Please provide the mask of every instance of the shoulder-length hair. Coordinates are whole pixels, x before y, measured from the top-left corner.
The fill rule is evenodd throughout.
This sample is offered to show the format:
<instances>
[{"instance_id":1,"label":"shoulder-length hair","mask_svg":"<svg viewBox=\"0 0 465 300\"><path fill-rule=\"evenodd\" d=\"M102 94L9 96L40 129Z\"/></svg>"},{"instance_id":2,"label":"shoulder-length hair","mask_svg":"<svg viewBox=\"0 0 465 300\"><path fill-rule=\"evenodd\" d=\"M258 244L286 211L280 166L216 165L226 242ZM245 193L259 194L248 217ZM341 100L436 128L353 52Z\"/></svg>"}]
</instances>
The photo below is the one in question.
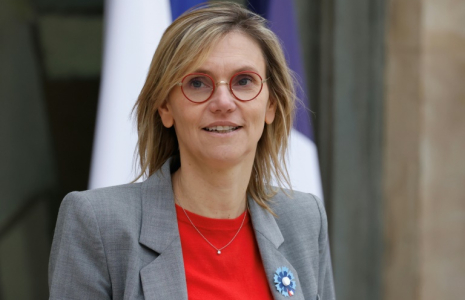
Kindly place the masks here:
<instances>
[{"instance_id":1,"label":"shoulder-length hair","mask_svg":"<svg viewBox=\"0 0 465 300\"><path fill-rule=\"evenodd\" d=\"M258 143L247 192L260 206L271 211L267 203L276 192L271 185L274 176L279 187L290 186L286 163L288 140L293 120L296 97L293 76L287 65L278 37L267 27L265 19L234 3L209 3L187 12L174 21L164 33L152 60L147 78L134 108L137 119L139 161L141 169L137 179L152 175L171 157L173 168L180 168L179 148L174 128L164 127L157 109L167 101L169 93L183 75L200 66L209 54L210 49L223 37L231 32L240 32L252 38L260 47L266 63L266 78L270 78L267 82L270 93L270 101L277 103L276 115L272 124L265 124L263 133Z\"/></svg>"}]
</instances>

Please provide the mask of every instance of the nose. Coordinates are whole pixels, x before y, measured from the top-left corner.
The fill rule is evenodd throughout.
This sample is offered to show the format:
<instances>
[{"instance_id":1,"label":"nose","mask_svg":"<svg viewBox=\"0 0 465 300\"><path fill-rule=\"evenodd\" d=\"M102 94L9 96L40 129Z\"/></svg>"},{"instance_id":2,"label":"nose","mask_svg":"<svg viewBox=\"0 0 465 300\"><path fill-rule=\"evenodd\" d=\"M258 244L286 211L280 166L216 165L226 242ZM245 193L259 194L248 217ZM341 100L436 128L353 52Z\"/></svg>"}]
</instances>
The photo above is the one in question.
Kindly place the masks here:
<instances>
[{"instance_id":1,"label":"nose","mask_svg":"<svg viewBox=\"0 0 465 300\"><path fill-rule=\"evenodd\" d=\"M220 81L216 83L216 87L214 93L209 101L209 106L210 110L214 113L223 112L233 112L236 108L236 102L234 97L229 89L229 83L225 81Z\"/></svg>"}]
</instances>

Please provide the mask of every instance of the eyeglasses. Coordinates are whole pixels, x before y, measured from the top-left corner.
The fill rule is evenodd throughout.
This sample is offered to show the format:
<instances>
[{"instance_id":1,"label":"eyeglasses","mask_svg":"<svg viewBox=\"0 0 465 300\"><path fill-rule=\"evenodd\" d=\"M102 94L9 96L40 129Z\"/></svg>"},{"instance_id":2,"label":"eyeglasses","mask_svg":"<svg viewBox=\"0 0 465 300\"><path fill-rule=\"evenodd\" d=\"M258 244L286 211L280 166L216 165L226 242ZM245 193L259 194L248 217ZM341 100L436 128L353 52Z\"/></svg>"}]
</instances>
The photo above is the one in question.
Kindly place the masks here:
<instances>
[{"instance_id":1,"label":"eyeglasses","mask_svg":"<svg viewBox=\"0 0 465 300\"><path fill-rule=\"evenodd\" d=\"M228 85L230 92L237 100L244 101L249 101L255 99L261 92L263 85L269 78L263 80L259 74L251 71L243 71L237 73L232 76L229 82L221 81L215 83L212 77L203 73L192 73L187 75L178 83L176 85L180 86L185 97L190 101L196 103L203 103L210 99L214 93L217 86L221 84L225 84Z\"/></svg>"}]
</instances>

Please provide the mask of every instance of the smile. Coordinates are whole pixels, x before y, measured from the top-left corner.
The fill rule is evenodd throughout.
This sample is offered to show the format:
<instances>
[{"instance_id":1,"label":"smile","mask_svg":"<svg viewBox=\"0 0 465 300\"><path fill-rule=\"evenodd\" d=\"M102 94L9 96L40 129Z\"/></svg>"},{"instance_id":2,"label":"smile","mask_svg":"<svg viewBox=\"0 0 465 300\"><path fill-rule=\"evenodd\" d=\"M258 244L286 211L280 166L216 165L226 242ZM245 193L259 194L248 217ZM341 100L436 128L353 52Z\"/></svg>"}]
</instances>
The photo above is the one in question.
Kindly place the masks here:
<instances>
[{"instance_id":1,"label":"smile","mask_svg":"<svg viewBox=\"0 0 465 300\"><path fill-rule=\"evenodd\" d=\"M234 131L240 128L240 126L232 127L234 126L215 126L211 127L206 127L202 129L210 132L227 133Z\"/></svg>"}]
</instances>

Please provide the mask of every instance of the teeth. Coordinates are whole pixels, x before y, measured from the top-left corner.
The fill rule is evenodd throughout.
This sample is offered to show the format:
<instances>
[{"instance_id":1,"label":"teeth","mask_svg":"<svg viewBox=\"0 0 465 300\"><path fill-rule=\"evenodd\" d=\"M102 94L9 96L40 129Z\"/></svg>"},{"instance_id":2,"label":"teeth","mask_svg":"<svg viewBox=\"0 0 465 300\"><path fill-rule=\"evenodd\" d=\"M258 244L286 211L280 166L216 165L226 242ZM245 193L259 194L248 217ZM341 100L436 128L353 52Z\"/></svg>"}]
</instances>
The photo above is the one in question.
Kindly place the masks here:
<instances>
[{"instance_id":1,"label":"teeth","mask_svg":"<svg viewBox=\"0 0 465 300\"><path fill-rule=\"evenodd\" d=\"M209 127L205 128L205 130L213 132L217 132L224 133L230 132L237 129L239 127L227 126L212 126L214 127Z\"/></svg>"}]
</instances>

